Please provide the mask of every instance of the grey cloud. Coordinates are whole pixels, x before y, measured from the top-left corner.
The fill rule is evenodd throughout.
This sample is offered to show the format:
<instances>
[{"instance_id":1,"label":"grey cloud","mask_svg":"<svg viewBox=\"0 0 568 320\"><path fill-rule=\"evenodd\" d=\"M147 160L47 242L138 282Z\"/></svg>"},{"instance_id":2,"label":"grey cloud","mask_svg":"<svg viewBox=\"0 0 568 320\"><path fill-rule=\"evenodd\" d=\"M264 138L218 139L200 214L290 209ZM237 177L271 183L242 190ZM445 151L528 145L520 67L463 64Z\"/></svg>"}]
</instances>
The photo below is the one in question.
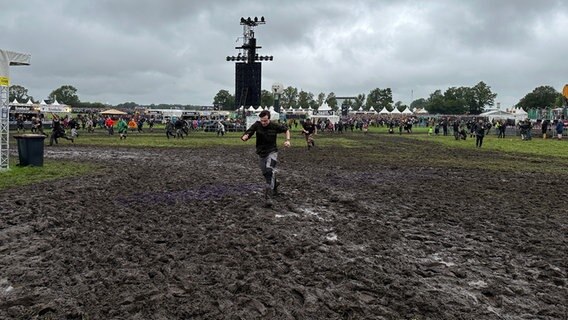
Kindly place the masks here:
<instances>
[{"instance_id":1,"label":"grey cloud","mask_svg":"<svg viewBox=\"0 0 568 320\"><path fill-rule=\"evenodd\" d=\"M3 49L32 53L32 66L12 69L12 80L27 87L34 97L42 97L62 85L69 84L77 86L81 100L111 102L209 104L219 89L234 90L234 64L225 61L225 56L236 54L242 32L239 17L265 16L267 23L255 29L261 54L273 55L275 60L263 64L263 87L268 89L274 81L313 92L348 94L366 93L377 87L391 87L396 100L410 103L412 98L427 97L433 90L462 85L472 86L482 80L492 87L503 105L510 106L539 85L551 85L560 90L566 81L567 68L562 62L568 47L563 40L567 26L567 8L563 1L382 1L224 1L113 1L30 0L17 2L0 13L7 30Z\"/></svg>"}]
</instances>

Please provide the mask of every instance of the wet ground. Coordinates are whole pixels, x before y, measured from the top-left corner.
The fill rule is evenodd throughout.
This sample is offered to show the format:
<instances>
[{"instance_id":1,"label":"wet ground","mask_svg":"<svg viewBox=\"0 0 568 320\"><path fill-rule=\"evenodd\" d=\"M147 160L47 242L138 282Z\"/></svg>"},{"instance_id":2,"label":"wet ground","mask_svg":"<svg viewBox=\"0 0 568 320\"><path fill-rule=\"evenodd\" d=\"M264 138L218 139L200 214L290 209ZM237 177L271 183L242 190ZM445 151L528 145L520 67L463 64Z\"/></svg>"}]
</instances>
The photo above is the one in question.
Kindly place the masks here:
<instances>
[{"instance_id":1,"label":"wet ground","mask_svg":"<svg viewBox=\"0 0 568 320\"><path fill-rule=\"evenodd\" d=\"M555 176L520 170L502 172L458 164L476 160L479 154L467 149L448 150L435 144L386 136L371 142L361 134L350 148L328 146L309 151L298 147L279 152L281 195L275 198L273 208L264 208L261 178L252 142L239 148L177 149L110 149L59 144L46 150L46 158L94 162L102 169L86 176L9 189L0 193L0 319L568 319L567 265L568 208L564 202L563 184ZM507 156L488 152L484 153L494 164ZM452 161L432 160L434 154L446 154Z\"/></svg>"}]
</instances>

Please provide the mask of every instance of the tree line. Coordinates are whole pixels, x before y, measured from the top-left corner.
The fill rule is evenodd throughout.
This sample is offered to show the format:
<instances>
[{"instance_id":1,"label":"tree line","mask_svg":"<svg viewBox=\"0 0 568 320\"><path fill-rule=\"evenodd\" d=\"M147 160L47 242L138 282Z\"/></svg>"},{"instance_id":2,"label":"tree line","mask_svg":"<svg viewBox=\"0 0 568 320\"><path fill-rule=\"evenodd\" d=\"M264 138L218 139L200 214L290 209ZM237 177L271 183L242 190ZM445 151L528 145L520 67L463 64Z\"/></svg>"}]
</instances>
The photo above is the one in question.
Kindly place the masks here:
<instances>
[{"instance_id":1,"label":"tree line","mask_svg":"<svg viewBox=\"0 0 568 320\"><path fill-rule=\"evenodd\" d=\"M395 108L401 111L408 107L412 110L422 108L433 114L470 114L475 115L484 112L486 108L494 106L497 94L492 92L491 87L481 81L473 87L450 87L444 91L436 90L427 98L420 98L415 100L408 106L399 101L393 102L391 88L375 88L367 94L362 93L348 100L342 100L342 106L338 106L338 100L334 92L314 94L291 86L284 89L279 102L281 107L290 108L311 108L316 109L325 101L333 110L343 110L350 107L357 111L361 108L368 111L372 106L377 112L385 108L390 112ZM536 88L531 92L525 95L514 107L527 111L532 108L554 108L566 105L566 98L551 86L541 86ZM214 104L225 110L232 110L241 106L235 106L234 96L226 90L220 90L214 98ZM261 106L270 106L274 104L274 95L266 90L261 90Z\"/></svg>"},{"instance_id":2,"label":"tree line","mask_svg":"<svg viewBox=\"0 0 568 320\"><path fill-rule=\"evenodd\" d=\"M491 87L482 81L472 87L449 87L444 92L436 90L430 94L428 98L420 98L415 100L408 106L399 101L394 102L391 88L375 88L366 94L362 93L349 99L339 99L334 92L327 93L321 92L317 94L290 86L284 89L280 97L279 103L282 108L293 108L316 109L325 102L334 110L345 110L350 107L355 110L369 110L372 106L377 112L385 108L390 112L396 108L401 111L408 107L412 110L422 108L433 114L479 114L484 112L485 108L494 106L497 94L492 92ZM539 86L519 100L515 107L527 111L532 108L554 108L566 105L566 98L559 92L551 86ZM131 109L142 105L133 102L125 102L114 106L97 102L85 102L80 100L76 88L71 85L64 85L50 92L48 99L48 104L56 101L77 108L107 108L111 107ZM239 107L235 105L235 97L227 90L221 90L213 97L213 106L222 110L234 110ZM15 99L19 102L24 103L30 99L35 103L40 102L31 96L26 88L20 85L12 85L9 89L9 98L11 103ZM274 94L266 90L261 90L261 106L274 106ZM166 104L142 106L142 107L191 109L194 105ZM342 103L339 107L338 102Z\"/></svg>"}]
</instances>

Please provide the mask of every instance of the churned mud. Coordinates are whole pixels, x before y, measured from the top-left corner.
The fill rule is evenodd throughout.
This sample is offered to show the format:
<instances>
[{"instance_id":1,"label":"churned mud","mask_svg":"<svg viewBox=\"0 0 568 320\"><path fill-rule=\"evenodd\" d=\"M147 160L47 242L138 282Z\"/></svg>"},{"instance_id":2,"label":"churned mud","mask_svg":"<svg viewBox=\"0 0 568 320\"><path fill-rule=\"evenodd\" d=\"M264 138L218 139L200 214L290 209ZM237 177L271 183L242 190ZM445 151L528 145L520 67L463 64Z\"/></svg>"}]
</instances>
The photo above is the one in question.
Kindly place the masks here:
<instances>
[{"instance_id":1,"label":"churned mud","mask_svg":"<svg viewBox=\"0 0 568 320\"><path fill-rule=\"evenodd\" d=\"M451 150L452 165L427 161L431 154L448 151L432 143L425 155L422 141L382 136L377 141L346 148L330 146L308 150L298 147L280 151L278 176L283 185L271 208L264 208L262 181L252 143L238 148L179 149L111 149L66 145L46 148L46 158L95 162L102 168L84 177L39 183L0 192L0 319L567 319L568 208L564 200L564 183L558 177L515 170L499 171L454 165L477 156L466 150ZM499 153L486 153L494 162L501 160ZM362 136L351 139L372 139Z\"/></svg>"}]
</instances>

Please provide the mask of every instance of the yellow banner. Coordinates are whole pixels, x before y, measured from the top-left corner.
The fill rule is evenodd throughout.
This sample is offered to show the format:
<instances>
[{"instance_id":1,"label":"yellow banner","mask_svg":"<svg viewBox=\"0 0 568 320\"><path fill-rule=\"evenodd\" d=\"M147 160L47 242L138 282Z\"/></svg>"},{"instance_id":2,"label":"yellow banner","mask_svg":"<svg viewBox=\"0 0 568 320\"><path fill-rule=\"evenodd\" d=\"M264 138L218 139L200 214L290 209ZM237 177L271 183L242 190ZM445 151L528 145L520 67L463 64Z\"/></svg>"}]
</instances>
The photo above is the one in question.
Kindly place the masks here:
<instances>
[{"instance_id":1,"label":"yellow banner","mask_svg":"<svg viewBox=\"0 0 568 320\"><path fill-rule=\"evenodd\" d=\"M9 78L7 77L0 77L0 86L9 86Z\"/></svg>"},{"instance_id":2,"label":"yellow banner","mask_svg":"<svg viewBox=\"0 0 568 320\"><path fill-rule=\"evenodd\" d=\"M563 89L563 93L564 97L566 97L568 100L568 84L566 84Z\"/></svg>"}]
</instances>

